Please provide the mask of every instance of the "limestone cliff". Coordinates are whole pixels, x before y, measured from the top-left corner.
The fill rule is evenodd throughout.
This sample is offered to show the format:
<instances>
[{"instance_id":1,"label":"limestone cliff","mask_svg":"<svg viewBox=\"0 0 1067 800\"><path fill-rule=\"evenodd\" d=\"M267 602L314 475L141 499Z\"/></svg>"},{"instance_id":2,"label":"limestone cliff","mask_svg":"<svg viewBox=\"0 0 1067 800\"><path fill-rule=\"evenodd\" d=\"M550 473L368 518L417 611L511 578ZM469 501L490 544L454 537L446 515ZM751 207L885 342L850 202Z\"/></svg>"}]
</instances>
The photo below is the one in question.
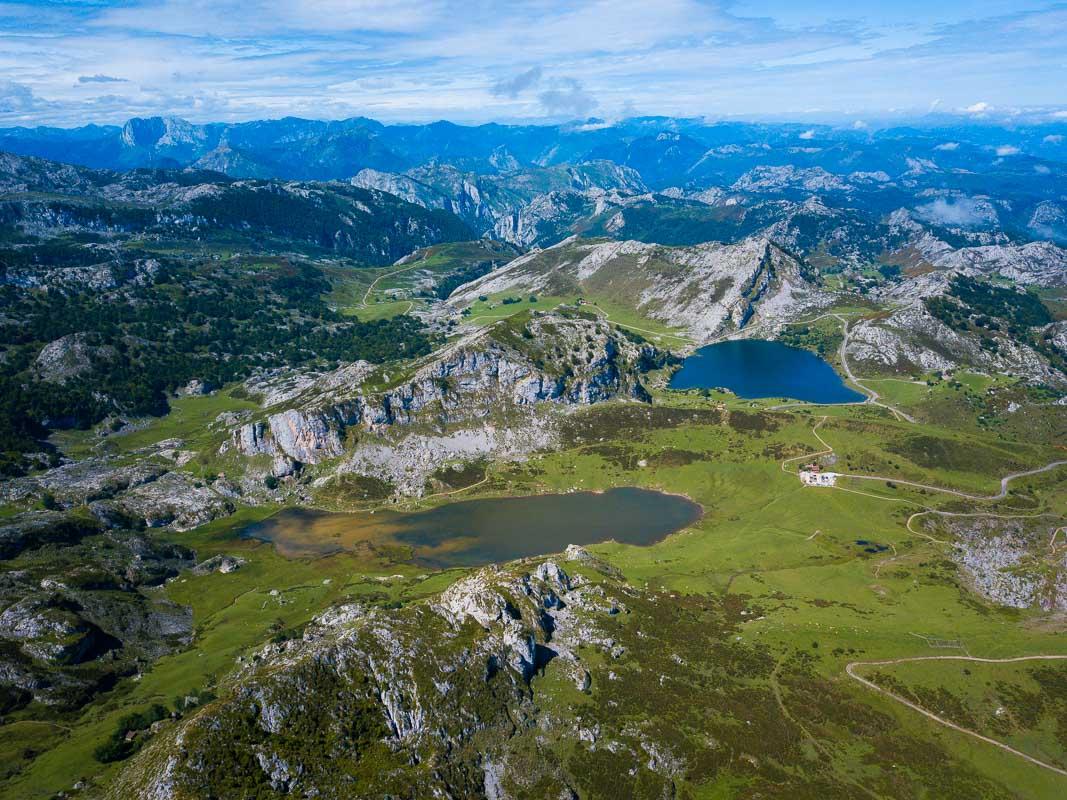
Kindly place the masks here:
<instances>
[{"instance_id":1,"label":"limestone cliff","mask_svg":"<svg viewBox=\"0 0 1067 800\"><path fill-rule=\"evenodd\" d=\"M382 443L408 434L393 431L398 427L430 426L434 431L457 427L492 428L491 417L507 412L530 416L535 408L586 405L612 399L648 400L639 376L645 371L665 363L667 356L638 337L624 334L596 316L562 312L517 316L468 335L414 366L409 375L397 377L352 364L308 380L285 374L251 382L249 386L268 399L265 416L236 427L222 451L272 458L272 472L280 478L300 465L316 465L347 454L353 435L377 435L369 440L361 441L346 462L348 471L371 472L387 478L397 477L389 467L396 454L382 451ZM369 465L360 455L360 450L370 448L376 454ZM421 491L421 482L407 480L404 487L414 493ZM432 462L415 473L434 469ZM494 441L485 441L485 447L495 449ZM411 431L412 436L424 435L425 431ZM410 472L408 463L399 475Z\"/></svg>"}]
</instances>

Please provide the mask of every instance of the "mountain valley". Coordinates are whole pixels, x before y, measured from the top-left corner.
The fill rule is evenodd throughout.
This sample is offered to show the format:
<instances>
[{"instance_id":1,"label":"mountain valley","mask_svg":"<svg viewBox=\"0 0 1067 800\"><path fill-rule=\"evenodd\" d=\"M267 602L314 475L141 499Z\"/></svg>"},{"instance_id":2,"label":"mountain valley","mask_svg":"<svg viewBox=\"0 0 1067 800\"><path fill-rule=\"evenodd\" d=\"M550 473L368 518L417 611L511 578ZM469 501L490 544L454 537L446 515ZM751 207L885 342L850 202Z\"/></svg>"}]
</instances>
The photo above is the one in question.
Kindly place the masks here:
<instances>
[{"instance_id":1,"label":"mountain valley","mask_svg":"<svg viewBox=\"0 0 1067 800\"><path fill-rule=\"evenodd\" d=\"M553 125L386 125L366 118L199 124L160 116L108 127L0 129L0 798L482 797L486 798L1061 797L1067 770L1067 220L1065 124L1050 121L1006 157L996 147L1018 130L947 120L884 130L652 117ZM293 510L361 514L365 522L480 501L607 492L628 486L682 497L700 506L696 521L646 546L604 540L501 563L440 567L394 536L336 534L315 554L292 554L247 531ZM819 405L781 395L744 399L716 384L672 390L670 378L696 349L748 338L774 340L822 358L861 400ZM469 544L462 535L436 546L449 553Z\"/></svg>"}]
</instances>

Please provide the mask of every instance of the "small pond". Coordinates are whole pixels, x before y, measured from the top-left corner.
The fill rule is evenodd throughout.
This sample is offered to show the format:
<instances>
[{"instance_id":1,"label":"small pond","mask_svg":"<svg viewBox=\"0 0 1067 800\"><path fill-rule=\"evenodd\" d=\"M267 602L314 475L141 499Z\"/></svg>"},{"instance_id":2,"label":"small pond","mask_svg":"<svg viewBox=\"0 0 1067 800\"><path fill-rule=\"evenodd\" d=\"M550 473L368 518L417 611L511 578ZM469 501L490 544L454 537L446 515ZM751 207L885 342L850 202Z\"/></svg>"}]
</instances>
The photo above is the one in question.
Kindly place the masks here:
<instances>
[{"instance_id":1,"label":"small pond","mask_svg":"<svg viewBox=\"0 0 1067 800\"><path fill-rule=\"evenodd\" d=\"M830 364L809 351L766 340L746 339L718 343L701 348L685 359L682 366L672 377L668 388L683 389L725 387L741 398L749 399L781 397L822 404L861 402L865 396L847 387Z\"/></svg>"},{"instance_id":2,"label":"small pond","mask_svg":"<svg viewBox=\"0 0 1067 800\"><path fill-rule=\"evenodd\" d=\"M461 501L418 512L336 513L305 509L288 509L245 528L240 536L271 542L286 557L313 557L362 548L401 545L411 547L416 562L432 568L479 565L562 551L569 544L590 544L613 540L626 544L649 545L698 521L703 513L701 507L685 497L637 488L617 488L602 492L582 492Z\"/></svg>"}]
</instances>

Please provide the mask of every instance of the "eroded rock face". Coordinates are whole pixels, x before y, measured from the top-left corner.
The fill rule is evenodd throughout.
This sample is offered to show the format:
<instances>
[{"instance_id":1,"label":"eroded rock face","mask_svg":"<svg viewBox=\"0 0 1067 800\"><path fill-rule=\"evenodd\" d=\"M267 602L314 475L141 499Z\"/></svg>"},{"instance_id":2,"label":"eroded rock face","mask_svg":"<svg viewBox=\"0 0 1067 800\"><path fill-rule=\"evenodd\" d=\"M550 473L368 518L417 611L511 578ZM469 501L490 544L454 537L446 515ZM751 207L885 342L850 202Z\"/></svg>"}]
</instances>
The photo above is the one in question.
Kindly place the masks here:
<instances>
[{"instance_id":1,"label":"eroded rock face","mask_svg":"<svg viewBox=\"0 0 1067 800\"><path fill-rule=\"evenodd\" d=\"M295 409L290 409L268 417L269 429L275 446L297 461L314 464L339 455L344 451L336 428L331 427L325 415L310 413Z\"/></svg>"},{"instance_id":2,"label":"eroded rock face","mask_svg":"<svg viewBox=\"0 0 1067 800\"><path fill-rule=\"evenodd\" d=\"M508 736L516 714L528 713L531 676L549 659L564 654L580 688L588 689L590 678L576 653L577 645L604 647L604 637L596 632L596 608L607 614L598 591L550 560L529 571L488 567L454 584L434 602L413 607L403 616L357 605L340 606L321 614L306 630L302 640L267 645L239 676L231 699L212 712L183 723L177 763L162 771L131 769L118 789L128 797L168 798L210 789L219 736L231 743L254 742L255 761L241 777L251 786L262 782L280 792L334 796L339 778L293 749L291 731L302 730L311 720L322 735L337 738L337 757L382 745L387 762L416 764L433 751L488 747ZM460 775L445 769L407 778L412 796L463 795ZM175 752L161 742L159 756L169 759ZM484 693L489 701L475 709L472 698ZM149 751L141 759L147 764L157 756ZM326 710L336 702L345 712Z\"/></svg>"},{"instance_id":3,"label":"eroded rock face","mask_svg":"<svg viewBox=\"0 0 1067 800\"><path fill-rule=\"evenodd\" d=\"M800 262L775 245L767 236L754 236L734 244L707 243L688 247L668 247L636 241L611 241L568 239L550 248L521 255L506 266L460 288L447 302L461 308L475 301L478 296L506 292L558 294L580 294L588 287L629 294L639 312L670 325L683 327L698 341L706 341L725 330L737 329L758 321L774 323L787 320L806 309L819 307L833 300L810 283Z\"/></svg>"},{"instance_id":4,"label":"eroded rock face","mask_svg":"<svg viewBox=\"0 0 1067 800\"><path fill-rule=\"evenodd\" d=\"M996 604L1016 608L1038 608L1044 611L1067 612L1067 553L1048 548L1054 536L1061 536L1054 521L1010 520L991 518L962 518L944 523L954 537L953 558L966 576L969 584L979 595Z\"/></svg>"},{"instance_id":5,"label":"eroded rock face","mask_svg":"<svg viewBox=\"0 0 1067 800\"><path fill-rule=\"evenodd\" d=\"M94 359L108 359L116 356L115 350L108 346L94 346L89 335L82 333L74 333L51 342L42 349L34 363L35 370L41 380L53 383L64 383L76 377L92 371Z\"/></svg>"},{"instance_id":6,"label":"eroded rock face","mask_svg":"<svg viewBox=\"0 0 1067 800\"><path fill-rule=\"evenodd\" d=\"M519 329L507 322L476 332L427 359L409 378L390 389L369 392L363 385L369 374L363 365L347 365L308 381L281 374L272 381L256 378L256 392L294 406L246 423L234 430L227 446L246 456L271 456L271 473L280 478L294 473L300 464L317 464L345 455L338 472L359 472L389 481L406 493L421 493L426 475L449 458L478 457L545 445L546 439L535 420L505 432L479 421L508 409L523 414L544 403L559 406L585 405L618 398L645 400L648 396L640 380L641 373L665 363L666 355L636 338L627 338L603 321L574 315L550 314L532 317ZM395 429L423 422L439 427L476 423L476 428L431 436L421 433L406 437ZM345 452L350 430L380 435Z\"/></svg>"}]
</instances>

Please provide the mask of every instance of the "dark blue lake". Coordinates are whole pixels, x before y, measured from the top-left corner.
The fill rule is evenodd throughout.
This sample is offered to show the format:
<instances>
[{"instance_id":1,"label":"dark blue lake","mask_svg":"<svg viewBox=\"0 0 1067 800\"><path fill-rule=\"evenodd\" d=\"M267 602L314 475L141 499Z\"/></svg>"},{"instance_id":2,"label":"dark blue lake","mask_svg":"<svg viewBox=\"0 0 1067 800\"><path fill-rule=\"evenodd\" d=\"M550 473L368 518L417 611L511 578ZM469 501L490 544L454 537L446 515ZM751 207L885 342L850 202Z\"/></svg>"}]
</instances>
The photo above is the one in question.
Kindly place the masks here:
<instances>
[{"instance_id":1,"label":"dark blue lake","mask_svg":"<svg viewBox=\"0 0 1067 800\"><path fill-rule=\"evenodd\" d=\"M686 359L670 381L669 388L681 389L725 387L741 398L749 399L781 397L823 404L858 402L864 399L863 395L847 387L829 363L808 351L772 341L749 339L723 342L701 348Z\"/></svg>"}]
</instances>

